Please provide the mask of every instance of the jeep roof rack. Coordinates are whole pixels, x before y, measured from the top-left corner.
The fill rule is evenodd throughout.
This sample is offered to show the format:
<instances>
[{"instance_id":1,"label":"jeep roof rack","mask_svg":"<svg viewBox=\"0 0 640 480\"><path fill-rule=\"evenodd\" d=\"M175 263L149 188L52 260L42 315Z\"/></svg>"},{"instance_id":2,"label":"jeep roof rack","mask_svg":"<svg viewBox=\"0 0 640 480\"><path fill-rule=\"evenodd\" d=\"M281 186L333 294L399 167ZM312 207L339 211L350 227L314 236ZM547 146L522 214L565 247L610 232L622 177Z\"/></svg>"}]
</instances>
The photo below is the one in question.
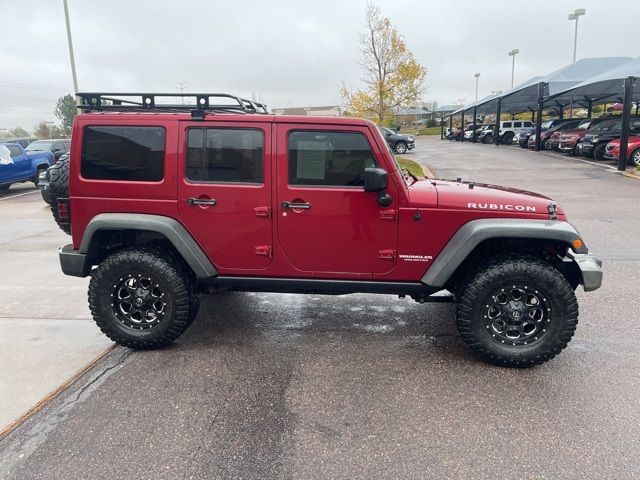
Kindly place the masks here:
<instances>
[{"instance_id":1,"label":"jeep roof rack","mask_svg":"<svg viewBox=\"0 0 640 480\"><path fill-rule=\"evenodd\" d=\"M202 119L207 112L254 114L259 113L270 114L266 105L233 95L224 93L117 93L79 92L75 94L81 101L76 107L84 112L99 111L138 111L191 112L192 117L196 119ZM162 99L173 99L182 98L182 103L161 103ZM184 103L187 98L192 103Z\"/></svg>"}]
</instances>

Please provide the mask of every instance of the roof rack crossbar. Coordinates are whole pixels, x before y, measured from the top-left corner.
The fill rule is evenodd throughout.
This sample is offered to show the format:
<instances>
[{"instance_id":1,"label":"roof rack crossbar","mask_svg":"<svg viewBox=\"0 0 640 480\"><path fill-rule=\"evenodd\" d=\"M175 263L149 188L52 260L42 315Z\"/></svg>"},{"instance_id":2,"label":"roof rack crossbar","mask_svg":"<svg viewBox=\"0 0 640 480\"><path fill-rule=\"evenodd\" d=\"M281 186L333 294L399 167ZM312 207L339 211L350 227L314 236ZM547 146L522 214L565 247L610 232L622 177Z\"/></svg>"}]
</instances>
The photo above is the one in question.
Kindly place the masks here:
<instances>
[{"instance_id":1,"label":"roof rack crossbar","mask_svg":"<svg viewBox=\"0 0 640 480\"><path fill-rule=\"evenodd\" d=\"M121 111L126 110L184 111L186 112L195 110L228 113L260 113L269 114L267 106L257 102L226 93L119 93L79 92L75 94L80 100L77 108L85 112L115 110ZM169 98L182 98L182 103L164 103L160 100ZM184 103L185 98L196 99L194 103ZM230 103L215 103L229 99Z\"/></svg>"}]
</instances>

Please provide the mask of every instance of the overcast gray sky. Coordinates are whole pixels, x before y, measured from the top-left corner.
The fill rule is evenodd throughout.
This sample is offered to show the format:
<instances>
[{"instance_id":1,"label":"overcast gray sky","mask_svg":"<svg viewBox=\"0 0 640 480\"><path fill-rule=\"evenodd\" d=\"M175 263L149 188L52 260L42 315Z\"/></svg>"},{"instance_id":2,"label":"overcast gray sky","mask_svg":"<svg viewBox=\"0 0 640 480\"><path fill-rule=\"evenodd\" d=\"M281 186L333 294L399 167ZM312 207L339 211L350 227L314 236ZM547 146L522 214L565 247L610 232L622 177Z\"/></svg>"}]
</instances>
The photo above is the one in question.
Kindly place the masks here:
<instances>
[{"instance_id":1,"label":"overcast gray sky","mask_svg":"<svg viewBox=\"0 0 640 480\"><path fill-rule=\"evenodd\" d=\"M175 91L177 82L185 82L189 91L229 92L245 96L255 95L272 107L339 104L338 88L343 81L357 88L360 76L358 34L362 29L366 0L269 0L206 1L202 0L161 1L141 0L69 0L80 91ZM401 33L419 61L428 69L430 86L423 99L446 104L462 99L473 102L475 87L474 72L480 72L479 97L510 87L511 61L506 52L517 47L521 52L516 58L516 83L557 69L572 61L573 25L566 16L576 8L586 8L588 14L580 18L578 58L610 56L640 56L637 21L640 16L640 0L590 0L476 1L379 0L375 2ZM0 128L20 126L30 130L40 120L56 120L52 113L56 98L72 90L62 0L0 0L2 15L2 39L0 43Z\"/></svg>"}]
</instances>

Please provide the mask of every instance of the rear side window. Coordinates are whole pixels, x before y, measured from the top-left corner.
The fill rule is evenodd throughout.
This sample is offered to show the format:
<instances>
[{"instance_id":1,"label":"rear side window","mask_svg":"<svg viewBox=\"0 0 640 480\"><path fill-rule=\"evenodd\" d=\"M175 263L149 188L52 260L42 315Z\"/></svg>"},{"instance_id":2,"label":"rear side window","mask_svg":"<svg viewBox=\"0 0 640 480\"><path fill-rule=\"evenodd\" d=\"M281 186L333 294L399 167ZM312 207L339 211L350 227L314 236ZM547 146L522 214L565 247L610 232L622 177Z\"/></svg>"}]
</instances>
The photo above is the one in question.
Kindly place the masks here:
<instances>
[{"instance_id":1,"label":"rear side window","mask_svg":"<svg viewBox=\"0 0 640 480\"><path fill-rule=\"evenodd\" d=\"M262 130L252 129L210 128L190 128L187 132L187 141L186 176L188 180L197 182L244 183L255 183L259 184L263 182L263 166L264 136Z\"/></svg>"},{"instance_id":2,"label":"rear side window","mask_svg":"<svg viewBox=\"0 0 640 480\"><path fill-rule=\"evenodd\" d=\"M130 126L92 126L84 128L81 163L81 174L85 179L135 181L158 181L162 180L164 173L165 141L165 132L162 127Z\"/></svg>"},{"instance_id":3,"label":"rear side window","mask_svg":"<svg viewBox=\"0 0 640 480\"><path fill-rule=\"evenodd\" d=\"M531 122L527 121L529 122L524 122L524 126L527 127L532 127L534 126L533 122Z\"/></svg>"},{"instance_id":4,"label":"rear side window","mask_svg":"<svg viewBox=\"0 0 640 480\"><path fill-rule=\"evenodd\" d=\"M12 159L18 158L22 153L19 147L12 145L7 146L8 150L9 148L10 154Z\"/></svg>"},{"instance_id":5,"label":"rear side window","mask_svg":"<svg viewBox=\"0 0 640 480\"><path fill-rule=\"evenodd\" d=\"M375 157L367 140L361 133L314 131L298 131L290 133L288 141L289 157L289 184L294 185L315 185L320 186L359 187L363 186L365 168L376 166Z\"/></svg>"},{"instance_id":6,"label":"rear side window","mask_svg":"<svg viewBox=\"0 0 640 480\"><path fill-rule=\"evenodd\" d=\"M520 128L522 127L522 123L520 122L514 122L514 128Z\"/></svg>"}]
</instances>

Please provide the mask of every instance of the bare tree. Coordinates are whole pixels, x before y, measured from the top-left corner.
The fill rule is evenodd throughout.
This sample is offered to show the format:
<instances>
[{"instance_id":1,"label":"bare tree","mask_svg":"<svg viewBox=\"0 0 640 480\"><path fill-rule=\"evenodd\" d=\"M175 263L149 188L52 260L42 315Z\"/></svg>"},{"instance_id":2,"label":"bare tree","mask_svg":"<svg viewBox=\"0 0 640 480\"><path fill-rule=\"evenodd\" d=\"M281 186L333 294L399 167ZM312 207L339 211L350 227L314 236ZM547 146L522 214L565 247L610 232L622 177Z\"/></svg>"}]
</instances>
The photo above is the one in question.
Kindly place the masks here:
<instances>
[{"instance_id":1,"label":"bare tree","mask_svg":"<svg viewBox=\"0 0 640 480\"><path fill-rule=\"evenodd\" d=\"M363 80L365 89L353 91L342 86L341 94L346 104L346 108L351 114L373 119L379 123L386 123L393 119L395 109L415 105L424 91L427 71L415 58L402 37L387 18L382 16L380 9L372 3L368 3L365 18L365 30L360 37L360 47L361 55L360 66L364 73Z\"/></svg>"}]
</instances>

